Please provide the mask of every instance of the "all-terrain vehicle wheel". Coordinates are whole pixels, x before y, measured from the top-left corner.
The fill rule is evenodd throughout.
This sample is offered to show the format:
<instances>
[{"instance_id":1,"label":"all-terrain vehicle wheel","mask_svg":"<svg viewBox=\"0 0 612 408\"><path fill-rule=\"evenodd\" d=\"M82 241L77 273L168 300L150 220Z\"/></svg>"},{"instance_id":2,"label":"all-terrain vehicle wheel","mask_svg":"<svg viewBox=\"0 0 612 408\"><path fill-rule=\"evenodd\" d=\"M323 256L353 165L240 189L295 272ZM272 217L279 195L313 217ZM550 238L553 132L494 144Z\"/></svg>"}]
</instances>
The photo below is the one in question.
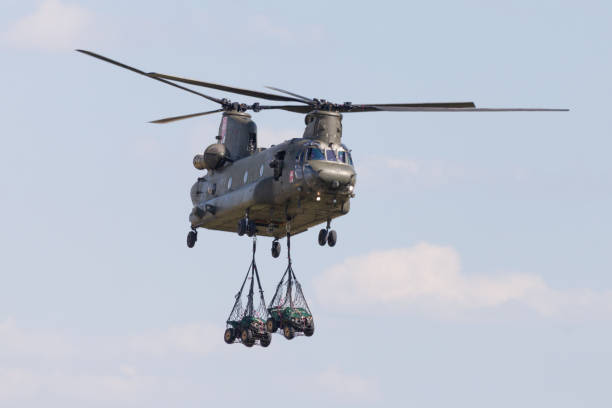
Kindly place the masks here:
<instances>
[{"instance_id":1,"label":"all-terrain vehicle wheel","mask_svg":"<svg viewBox=\"0 0 612 408\"><path fill-rule=\"evenodd\" d=\"M260 340L260 345L263 347L267 347L270 345L272 337L270 333L265 333L263 337Z\"/></svg>"},{"instance_id":2,"label":"all-terrain vehicle wheel","mask_svg":"<svg viewBox=\"0 0 612 408\"><path fill-rule=\"evenodd\" d=\"M272 244L272 250L271 248L272 255L274 258L278 258L280 255L281 249L280 244L278 241L274 241Z\"/></svg>"},{"instance_id":3,"label":"all-terrain vehicle wheel","mask_svg":"<svg viewBox=\"0 0 612 408\"><path fill-rule=\"evenodd\" d=\"M330 247L334 247L336 245L337 239L337 234L335 230L330 230L327 237L327 242Z\"/></svg>"},{"instance_id":4,"label":"all-terrain vehicle wheel","mask_svg":"<svg viewBox=\"0 0 612 408\"><path fill-rule=\"evenodd\" d=\"M289 326L285 326L283 330L284 337L289 340L293 339L295 336L295 331L293 327Z\"/></svg>"},{"instance_id":5,"label":"all-terrain vehicle wheel","mask_svg":"<svg viewBox=\"0 0 612 408\"><path fill-rule=\"evenodd\" d=\"M308 337L312 336L314 333L314 325L310 325L312 326L307 326L304 330L304 335Z\"/></svg>"},{"instance_id":6,"label":"all-terrain vehicle wheel","mask_svg":"<svg viewBox=\"0 0 612 408\"><path fill-rule=\"evenodd\" d=\"M274 333L277 331L278 327L277 323L274 319L270 318L266 321L266 331L269 333Z\"/></svg>"},{"instance_id":7,"label":"all-terrain vehicle wheel","mask_svg":"<svg viewBox=\"0 0 612 408\"><path fill-rule=\"evenodd\" d=\"M252 347L254 343L254 341L252 333L250 329L243 329L241 333L241 340L244 345L248 347Z\"/></svg>"},{"instance_id":8,"label":"all-terrain vehicle wheel","mask_svg":"<svg viewBox=\"0 0 612 408\"><path fill-rule=\"evenodd\" d=\"M193 248L197 240L197 233L193 230L189 232L187 236L187 245L189 248Z\"/></svg>"},{"instance_id":9,"label":"all-terrain vehicle wheel","mask_svg":"<svg viewBox=\"0 0 612 408\"><path fill-rule=\"evenodd\" d=\"M239 220L238 225L237 231L239 236L243 236L247 231L247 222L245 218Z\"/></svg>"},{"instance_id":10,"label":"all-terrain vehicle wheel","mask_svg":"<svg viewBox=\"0 0 612 408\"><path fill-rule=\"evenodd\" d=\"M321 229L318 236L318 242L320 246L324 246L326 244L328 236L328 231L325 229Z\"/></svg>"},{"instance_id":11,"label":"all-terrain vehicle wheel","mask_svg":"<svg viewBox=\"0 0 612 408\"><path fill-rule=\"evenodd\" d=\"M224 340L227 344L231 344L234 342L235 338L235 332L233 328L227 328L225 331L224 336Z\"/></svg>"}]
</instances>

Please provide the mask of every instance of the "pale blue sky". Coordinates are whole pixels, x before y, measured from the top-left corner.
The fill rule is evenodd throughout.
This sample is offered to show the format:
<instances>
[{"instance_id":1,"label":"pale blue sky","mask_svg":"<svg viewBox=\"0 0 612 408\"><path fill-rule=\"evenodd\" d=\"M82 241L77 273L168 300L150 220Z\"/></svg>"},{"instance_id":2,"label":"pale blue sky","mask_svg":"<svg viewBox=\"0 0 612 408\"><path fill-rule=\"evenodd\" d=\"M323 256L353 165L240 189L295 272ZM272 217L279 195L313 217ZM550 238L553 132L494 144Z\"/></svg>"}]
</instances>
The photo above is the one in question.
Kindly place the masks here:
<instances>
[{"instance_id":1,"label":"pale blue sky","mask_svg":"<svg viewBox=\"0 0 612 408\"><path fill-rule=\"evenodd\" d=\"M431 407L611 406L609 386L612 336L611 137L612 7L609 2L522 1L342 2L175 2L23 1L3 0L0 24L2 134L0 264L0 406L13 407L145 406L149 407L223 405L365 406L384 405ZM217 108L207 101L74 52L74 48L89 49L143 69L256 89L269 84L313 97L356 103L471 100L483 107L568 107L569 113L369 113L344 115L344 142L352 148L359 177L350 214L333 222L340 238L336 248L318 247L315 228L294 238L294 269L311 304L317 327L314 337L288 341L276 335L267 350L222 343L223 325L250 260L250 240L233 234L201 230L195 250L185 246L192 183L201 174L191 166L192 157L213 142L220 117L212 116L159 126L146 121ZM255 113L261 140L271 144L302 134L304 117L286 112ZM285 267L285 258L271 259L268 239L260 238L257 260L268 299ZM255 100L210 90L210 94L248 102Z\"/></svg>"}]
</instances>

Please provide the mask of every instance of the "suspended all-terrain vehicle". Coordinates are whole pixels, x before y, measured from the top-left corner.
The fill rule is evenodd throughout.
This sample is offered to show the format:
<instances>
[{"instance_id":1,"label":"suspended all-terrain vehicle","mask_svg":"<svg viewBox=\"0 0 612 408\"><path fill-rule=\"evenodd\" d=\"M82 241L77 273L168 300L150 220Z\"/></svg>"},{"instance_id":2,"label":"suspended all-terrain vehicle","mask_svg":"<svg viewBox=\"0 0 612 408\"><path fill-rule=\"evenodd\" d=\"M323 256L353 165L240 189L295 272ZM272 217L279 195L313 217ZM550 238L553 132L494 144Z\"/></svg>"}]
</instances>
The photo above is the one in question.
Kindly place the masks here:
<instances>
[{"instance_id":1,"label":"suspended all-terrain vehicle","mask_svg":"<svg viewBox=\"0 0 612 408\"><path fill-rule=\"evenodd\" d=\"M297 279L292 268L292 264L290 254L290 235L288 232L287 237L288 265L278 285L275 293L268 308L268 312L269 316L266 322L266 330L270 333L274 333L280 328L284 336L289 340L294 338L296 334L302 333L307 336L312 336L314 333L314 321L302 290L301 285Z\"/></svg>"},{"instance_id":2,"label":"suspended all-terrain vehicle","mask_svg":"<svg viewBox=\"0 0 612 408\"><path fill-rule=\"evenodd\" d=\"M264 318L267 316L266 305L255 261L256 239L253 237L253 256L252 261L239 291L236 295L236 299L234 305L226 323L226 329L224 335L224 341L229 344L236 342L242 342L246 347L251 347L258 342L263 347L267 347L271 342L271 334L267 332ZM256 279L260 296L258 308L254 308L254 285ZM242 302L242 294L248 279L250 279L248 295L246 296L247 302L244 308Z\"/></svg>"}]
</instances>

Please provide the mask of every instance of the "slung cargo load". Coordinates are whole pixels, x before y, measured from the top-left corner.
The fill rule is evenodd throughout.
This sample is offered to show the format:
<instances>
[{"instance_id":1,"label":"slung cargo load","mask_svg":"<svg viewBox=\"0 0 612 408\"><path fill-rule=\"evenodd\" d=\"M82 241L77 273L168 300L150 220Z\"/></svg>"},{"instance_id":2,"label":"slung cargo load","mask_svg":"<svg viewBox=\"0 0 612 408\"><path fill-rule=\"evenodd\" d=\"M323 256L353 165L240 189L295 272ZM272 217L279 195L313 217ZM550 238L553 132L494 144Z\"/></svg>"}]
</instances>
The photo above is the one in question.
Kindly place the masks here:
<instances>
[{"instance_id":1,"label":"slung cargo load","mask_svg":"<svg viewBox=\"0 0 612 408\"><path fill-rule=\"evenodd\" d=\"M224 341L229 344L240 342L246 346L251 347L257 343L264 347L268 347L271 341L271 334L266 331L265 319L267 315L266 304L255 260L256 242L256 238L253 238L253 256L251 264L244 279L241 287L235 298L235 302L231 312L226 322L226 329L224 335ZM254 286L256 280L259 292L259 304L257 308L254 307ZM249 289L246 298L246 305L243 305L243 292L248 280Z\"/></svg>"},{"instance_id":2,"label":"slung cargo load","mask_svg":"<svg viewBox=\"0 0 612 408\"><path fill-rule=\"evenodd\" d=\"M293 339L296 335L303 334L309 337L314 334L314 322L313 317L303 293L301 285L297 279L293 270L290 254L290 234L287 234L288 258L288 265L278 285L275 293L268 307L268 319L266 322L266 330L270 333L274 333L280 328L284 336L289 340Z\"/></svg>"}]
</instances>

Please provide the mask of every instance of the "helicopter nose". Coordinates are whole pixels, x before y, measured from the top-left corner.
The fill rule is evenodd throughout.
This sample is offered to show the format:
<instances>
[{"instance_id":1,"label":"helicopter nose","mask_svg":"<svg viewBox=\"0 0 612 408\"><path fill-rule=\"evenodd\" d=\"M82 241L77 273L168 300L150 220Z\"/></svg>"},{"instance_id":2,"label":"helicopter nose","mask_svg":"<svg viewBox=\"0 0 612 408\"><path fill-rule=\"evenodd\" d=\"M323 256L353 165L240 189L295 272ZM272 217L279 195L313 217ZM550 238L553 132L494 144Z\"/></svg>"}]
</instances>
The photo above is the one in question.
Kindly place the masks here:
<instances>
[{"instance_id":1,"label":"helicopter nose","mask_svg":"<svg viewBox=\"0 0 612 408\"><path fill-rule=\"evenodd\" d=\"M333 163L321 162L312 166L314 170L318 173L319 179L330 186L332 188L336 189L343 185L354 185L356 180L356 174L353 168L347 165Z\"/></svg>"}]
</instances>

